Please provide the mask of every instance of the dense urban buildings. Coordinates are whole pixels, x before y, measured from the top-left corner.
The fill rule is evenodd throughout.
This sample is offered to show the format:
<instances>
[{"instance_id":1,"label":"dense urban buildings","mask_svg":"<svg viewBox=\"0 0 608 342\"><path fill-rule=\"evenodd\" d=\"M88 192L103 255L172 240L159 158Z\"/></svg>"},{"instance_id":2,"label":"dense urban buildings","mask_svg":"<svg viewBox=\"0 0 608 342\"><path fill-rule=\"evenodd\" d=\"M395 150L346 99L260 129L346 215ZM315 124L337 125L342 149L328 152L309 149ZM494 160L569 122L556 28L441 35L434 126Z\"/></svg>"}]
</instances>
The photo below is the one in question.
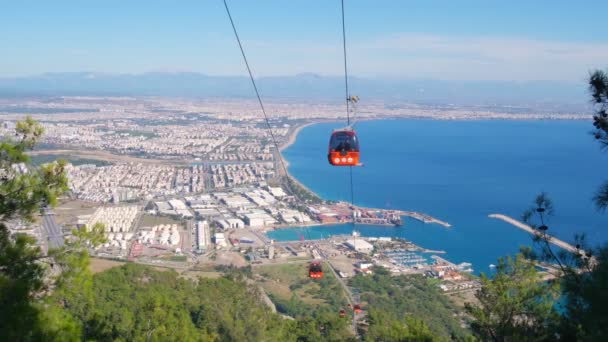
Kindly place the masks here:
<instances>
[{"instance_id":1,"label":"dense urban buildings","mask_svg":"<svg viewBox=\"0 0 608 342\"><path fill-rule=\"evenodd\" d=\"M10 139L14 134L15 122L30 114L46 129L39 146L31 155L34 163L52 162L59 158L66 160L69 191L55 210L45 210L41 225L12 222L10 228L35 236L45 248L58 246L71 229L103 224L107 241L94 252L95 256L172 267L203 264L279 263L304 256L331 260L341 278L357 273L370 274L372 264L381 265L396 273L417 273L452 281L461 281L460 272L467 272L467 264L455 265L444 259L432 263L420 254L428 251L409 242L393 241L389 238L367 239L348 235L326 241L308 242L306 236L289 243L274 242L264 234L267 230L323 224L336 224L353 222L384 225L401 225L400 216L408 216L422 222L450 227L448 223L421 213L354 207L346 203L326 202L309 192L296 182L290 185L286 183L278 149L293 142L299 129L308 123L337 120L343 116L343 103L309 103L275 99L267 103L269 122L264 121L256 102L247 100L109 97L55 97L57 98L0 99L0 135ZM583 119L577 114L526 111L503 107L462 107L454 105L386 104L382 101L371 100L358 108L357 120L384 118L483 119ZM468 283L443 283L443 291L478 286ZM26 165L16 165L20 172L28 172Z\"/></svg>"}]
</instances>

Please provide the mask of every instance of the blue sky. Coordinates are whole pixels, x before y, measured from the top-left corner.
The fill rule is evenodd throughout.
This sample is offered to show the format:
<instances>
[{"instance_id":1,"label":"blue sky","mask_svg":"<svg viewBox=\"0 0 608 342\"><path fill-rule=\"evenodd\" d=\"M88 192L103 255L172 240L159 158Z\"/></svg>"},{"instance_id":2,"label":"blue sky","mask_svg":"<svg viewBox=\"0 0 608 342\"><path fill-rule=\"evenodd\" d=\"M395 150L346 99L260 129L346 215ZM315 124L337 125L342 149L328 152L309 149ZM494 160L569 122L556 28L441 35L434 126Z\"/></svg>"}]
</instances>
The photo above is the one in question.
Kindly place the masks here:
<instances>
[{"instance_id":1,"label":"blue sky","mask_svg":"<svg viewBox=\"0 0 608 342\"><path fill-rule=\"evenodd\" d=\"M387 0L345 0L350 69L353 75L371 78L416 78L466 80L543 80L582 81L590 68L608 68L608 35L604 34L608 1L559 1L529 0L525 1ZM192 71L215 75L244 75L245 71L221 0L175 1L117 1L113 0L67 1L0 0L0 77L24 76L48 72L83 71L123 73L139 73L151 71ZM228 0L256 76L275 76L311 72L327 75L342 75L340 0Z\"/></svg>"}]
</instances>

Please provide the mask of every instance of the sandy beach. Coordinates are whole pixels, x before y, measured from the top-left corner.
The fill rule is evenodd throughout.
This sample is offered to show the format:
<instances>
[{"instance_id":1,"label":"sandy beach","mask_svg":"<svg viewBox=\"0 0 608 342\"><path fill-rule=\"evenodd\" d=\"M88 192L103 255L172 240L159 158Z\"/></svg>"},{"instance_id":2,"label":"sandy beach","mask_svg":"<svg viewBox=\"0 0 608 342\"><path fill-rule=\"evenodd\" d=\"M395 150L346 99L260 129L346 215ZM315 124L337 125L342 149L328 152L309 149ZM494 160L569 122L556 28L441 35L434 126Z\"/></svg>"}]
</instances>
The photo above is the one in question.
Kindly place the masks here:
<instances>
[{"instance_id":1,"label":"sandy beach","mask_svg":"<svg viewBox=\"0 0 608 342\"><path fill-rule=\"evenodd\" d=\"M319 123L320 123L320 121L318 122L309 122L295 127L291 132L286 142L283 143L279 148L280 152L292 145L297 140L297 136L302 129L309 126Z\"/></svg>"},{"instance_id":2,"label":"sandy beach","mask_svg":"<svg viewBox=\"0 0 608 342\"><path fill-rule=\"evenodd\" d=\"M288 139L279 147L279 155L283 162L286 169L287 176L295 183L302 188L320 198L320 196L311 190L294 177L289 173L289 163L283 156L281 152L296 142L299 132L304 128L321 122L322 121L316 122L310 122L297 126L293 129L289 135Z\"/></svg>"}]
</instances>

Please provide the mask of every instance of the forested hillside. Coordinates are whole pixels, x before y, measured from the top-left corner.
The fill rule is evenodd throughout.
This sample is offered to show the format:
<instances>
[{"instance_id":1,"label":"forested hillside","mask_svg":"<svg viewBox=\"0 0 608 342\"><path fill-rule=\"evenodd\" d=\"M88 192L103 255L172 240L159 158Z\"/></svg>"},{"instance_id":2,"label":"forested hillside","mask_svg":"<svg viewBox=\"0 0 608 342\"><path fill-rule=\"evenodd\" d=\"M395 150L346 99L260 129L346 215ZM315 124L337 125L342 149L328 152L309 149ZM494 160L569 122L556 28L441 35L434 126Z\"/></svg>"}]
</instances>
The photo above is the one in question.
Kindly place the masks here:
<instances>
[{"instance_id":1,"label":"forested hillside","mask_svg":"<svg viewBox=\"0 0 608 342\"><path fill-rule=\"evenodd\" d=\"M461 326L462 322L461 313L438 288L432 279L428 279L418 275L392 277L388 271L380 267L375 267L373 276L365 276L359 275L351 279L350 285L360 292L362 302L369 311L369 327L365 336L370 340L381 340L426 339L441 340L462 340L471 338L470 333Z\"/></svg>"},{"instance_id":2,"label":"forested hillside","mask_svg":"<svg viewBox=\"0 0 608 342\"><path fill-rule=\"evenodd\" d=\"M233 272L228 276L217 279L200 279L196 282L179 278L175 271L158 271L144 266L133 264L127 264L95 275L93 279L93 299L84 311L80 306L70 306L67 310L81 328L81 339L86 340L139 340L162 341L262 341L319 340L332 332L316 330L317 322L306 320L297 321L286 319L274 313L262 303L255 287L247 286L243 277L237 272Z\"/></svg>"}]
</instances>

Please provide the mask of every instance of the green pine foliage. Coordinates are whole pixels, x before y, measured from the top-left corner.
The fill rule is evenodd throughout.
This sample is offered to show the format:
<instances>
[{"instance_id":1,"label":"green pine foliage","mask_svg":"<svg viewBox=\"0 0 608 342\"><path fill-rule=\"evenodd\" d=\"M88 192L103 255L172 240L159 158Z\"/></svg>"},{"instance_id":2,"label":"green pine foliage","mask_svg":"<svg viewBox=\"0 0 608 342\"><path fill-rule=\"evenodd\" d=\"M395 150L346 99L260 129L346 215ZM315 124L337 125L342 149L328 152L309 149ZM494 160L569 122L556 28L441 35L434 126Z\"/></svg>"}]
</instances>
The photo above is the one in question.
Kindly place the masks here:
<instances>
[{"instance_id":1,"label":"green pine foliage","mask_svg":"<svg viewBox=\"0 0 608 342\"><path fill-rule=\"evenodd\" d=\"M373 267L374 274L370 276L357 275L351 279L350 285L359 291L365 309L370 308L370 326L366 336L367 340L393 340L389 336L401 336L399 340L407 340L412 336L419 336L420 340L425 340L433 335L435 340L466 339L469 335L456 317L460 312L439 289L434 281L418 275L404 276L393 276L385 269L381 267Z\"/></svg>"},{"instance_id":2,"label":"green pine foliage","mask_svg":"<svg viewBox=\"0 0 608 342\"><path fill-rule=\"evenodd\" d=\"M64 173L65 163L61 161L39 167L28 167L27 172L19 172L14 166L21 163L28 165L29 158L26 152L33 149L43 132L42 127L29 117L17 123L14 137L0 140L0 331L3 338L10 341L40 339L44 336L46 327L41 316L42 311L37 303L37 299L44 296L49 286L46 281L46 277L49 259L44 256L32 237L21 234L11 235L6 225L8 220L19 219L30 222L35 220L35 215L42 206L53 205L57 197L67 189L67 180Z\"/></svg>"},{"instance_id":3,"label":"green pine foliage","mask_svg":"<svg viewBox=\"0 0 608 342\"><path fill-rule=\"evenodd\" d=\"M278 311L294 318L313 317L326 313L336 316L339 310L346 307L347 301L342 287L330 272L326 272L322 279L313 279L307 277L297 281L289 286L292 292L292 296L288 299L281 298L270 294L273 302L277 307ZM305 287L309 288L306 294L311 296L315 299L322 300L323 305L310 305L303 302L294 292ZM316 286L309 287L314 284Z\"/></svg>"},{"instance_id":4,"label":"green pine foliage","mask_svg":"<svg viewBox=\"0 0 608 342\"><path fill-rule=\"evenodd\" d=\"M406 316L401 319L395 318L395 316L378 309L370 309L368 314L369 328L365 335L365 341L421 341L419 342L433 341L436 339L428 328L425 323L410 316Z\"/></svg>"},{"instance_id":5,"label":"green pine foliage","mask_svg":"<svg viewBox=\"0 0 608 342\"><path fill-rule=\"evenodd\" d=\"M142 265L128 264L94 275L93 280L93 296L84 316L78 306L65 307L75 321L79 322L80 340L151 341L309 341L346 340L349 336L341 334L342 323L325 315L297 320L287 319L273 312L262 303L257 288L247 285L247 278L229 276L217 279L200 279L196 282L180 278L175 271L158 271Z\"/></svg>"},{"instance_id":6,"label":"green pine foliage","mask_svg":"<svg viewBox=\"0 0 608 342\"><path fill-rule=\"evenodd\" d=\"M13 165L23 163L27 165L30 159L26 152L33 149L43 132L43 128L28 116L25 121L17 122L15 138L0 141L0 222L4 223L7 219L18 218L30 221L34 220L34 214L38 212L40 207L46 205L54 205L58 196L67 190L67 180L64 170L66 163L62 160L37 167L29 167L27 172L23 173L17 172Z\"/></svg>"},{"instance_id":7,"label":"green pine foliage","mask_svg":"<svg viewBox=\"0 0 608 342\"><path fill-rule=\"evenodd\" d=\"M3 225L0 229L0 330L8 340L18 340L23 337L26 339L37 334L40 328L39 311L31 300L44 289L44 279L45 269L43 265L38 262L41 252L35 245L34 239L25 235L19 235L11 238L7 229Z\"/></svg>"},{"instance_id":8,"label":"green pine foliage","mask_svg":"<svg viewBox=\"0 0 608 342\"><path fill-rule=\"evenodd\" d=\"M280 278L282 282L289 283L289 289L291 296L286 297L268 291L268 294L279 313L294 318L296 322L299 339L309 341L343 341L353 337L349 327L349 318L339 316L339 309L346 308L347 300L343 289L331 272L327 271L321 279L309 279L306 266L295 264L287 264L259 268L258 272L265 278Z\"/></svg>"},{"instance_id":9,"label":"green pine foliage","mask_svg":"<svg viewBox=\"0 0 608 342\"><path fill-rule=\"evenodd\" d=\"M510 340L531 340L538 341L554 339L555 324L559 318L554 306L559 294L559 282L542 282L534 264L525 258L521 253L512 258L499 259L495 274L491 279L482 274L481 278L482 286L476 295L480 304L474 306L469 304L465 307L474 320L471 327L476 336L483 340L503 340L506 336Z\"/></svg>"},{"instance_id":10,"label":"green pine foliage","mask_svg":"<svg viewBox=\"0 0 608 342\"><path fill-rule=\"evenodd\" d=\"M262 302L258 288L250 284L251 270L226 269L224 278L193 281L180 278L175 271L159 271L141 265L129 264L94 275L90 273L88 249L104 242L102 225L73 231L62 248L43 253L33 238L20 234L11 234L4 223L14 218L33 222L40 208L54 205L57 197L67 190L63 161L36 166L32 165L26 152L34 147L44 130L31 117L17 124L15 137L0 142L0 328L2 340L13 341L347 341L355 338L349 330L348 319L339 317L338 308L344 306L344 293L334 277L326 277L319 282L319 291L308 294L326 304L321 308L305 305L297 298L278 304L279 309L292 315L294 319L274 313ZM378 311L370 313L370 329L366 340L427 340L436 325L430 324L430 331L420 320L401 318L410 299L396 298L391 304L381 291L379 297L366 293L366 302L378 304ZM27 172L19 172L15 165L21 163L27 166ZM392 281L389 275L383 275L381 285ZM375 291L375 287L369 284L360 289ZM403 295L409 292L404 290L394 295ZM396 280L396 285L401 286L401 280Z\"/></svg>"}]
</instances>

